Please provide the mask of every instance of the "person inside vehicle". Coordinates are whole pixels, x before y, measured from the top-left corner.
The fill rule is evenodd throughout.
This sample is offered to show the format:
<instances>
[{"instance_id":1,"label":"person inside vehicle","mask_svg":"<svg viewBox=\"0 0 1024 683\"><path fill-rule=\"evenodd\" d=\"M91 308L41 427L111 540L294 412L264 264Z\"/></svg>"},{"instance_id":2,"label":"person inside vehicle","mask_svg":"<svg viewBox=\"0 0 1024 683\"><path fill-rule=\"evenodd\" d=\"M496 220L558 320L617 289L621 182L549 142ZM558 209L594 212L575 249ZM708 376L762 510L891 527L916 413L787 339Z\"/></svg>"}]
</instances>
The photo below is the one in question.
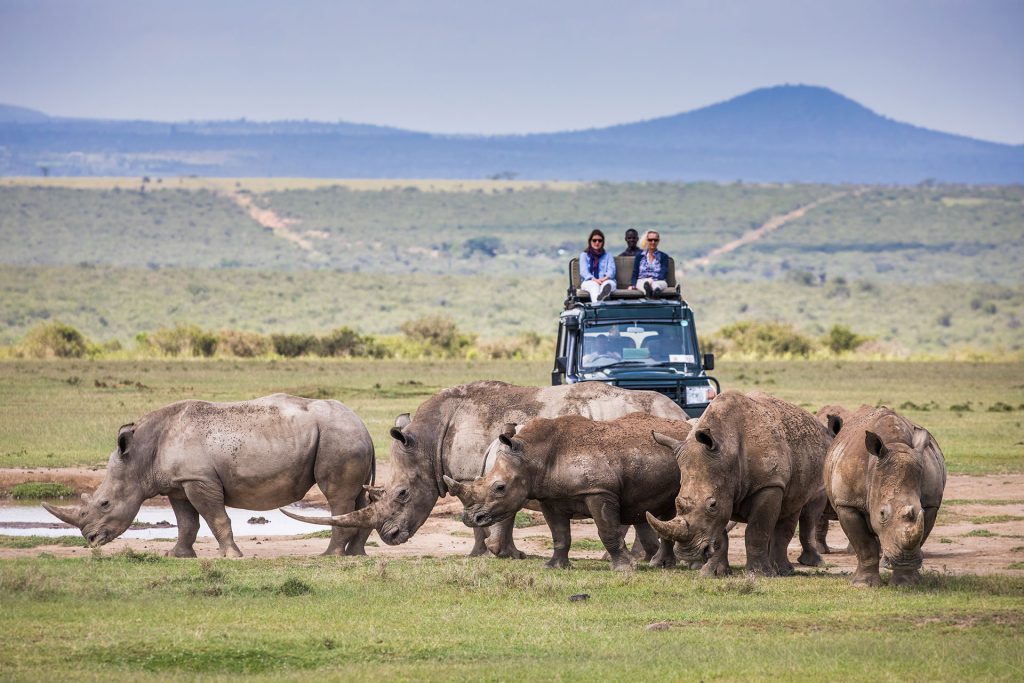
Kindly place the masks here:
<instances>
[{"instance_id":1,"label":"person inside vehicle","mask_svg":"<svg viewBox=\"0 0 1024 683\"><path fill-rule=\"evenodd\" d=\"M660 235L657 231L647 230L641 244L642 252L635 257L630 289L642 289L648 297L652 296L667 288L668 263L669 257L663 252L659 251Z\"/></svg>"},{"instance_id":2,"label":"person inside vehicle","mask_svg":"<svg viewBox=\"0 0 1024 683\"><path fill-rule=\"evenodd\" d=\"M591 301L601 301L607 298L616 287L616 269L614 257L604 249L605 238L603 232L597 228L590 232L587 250L581 253L579 259L581 287L590 294Z\"/></svg>"},{"instance_id":3,"label":"person inside vehicle","mask_svg":"<svg viewBox=\"0 0 1024 683\"><path fill-rule=\"evenodd\" d=\"M586 345L586 352L583 357L583 364L591 366L598 365L606 365L621 360L621 355L614 351L608 336L602 334L592 338L592 342Z\"/></svg>"},{"instance_id":4,"label":"person inside vehicle","mask_svg":"<svg viewBox=\"0 0 1024 683\"><path fill-rule=\"evenodd\" d=\"M638 247L637 244L639 238L637 230L630 228L625 231L624 239L628 247L618 255L623 256L634 257L642 252Z\"/></svg>"}]
</instances>

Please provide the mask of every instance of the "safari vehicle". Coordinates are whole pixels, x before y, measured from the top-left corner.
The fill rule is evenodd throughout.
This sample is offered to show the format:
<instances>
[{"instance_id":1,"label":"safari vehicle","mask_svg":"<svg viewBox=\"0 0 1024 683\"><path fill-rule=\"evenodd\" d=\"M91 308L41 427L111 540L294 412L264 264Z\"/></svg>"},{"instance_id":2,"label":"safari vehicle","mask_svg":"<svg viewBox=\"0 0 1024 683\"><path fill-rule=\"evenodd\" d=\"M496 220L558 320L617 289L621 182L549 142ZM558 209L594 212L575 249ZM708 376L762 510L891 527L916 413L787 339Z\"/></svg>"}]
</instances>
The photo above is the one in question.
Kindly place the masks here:
<instances>
[{"instance_id":1,"label":"safari vehicle","mask_svg":"<svg viewBox=\"0 0 1024 683\"><path fill-rule=\"evenodd\" d=\"M616 257L617 289L604 301L592 302L588 293L580 288L579 259L570 261L570 284L559 321L552 384L598 381L629 389L657 391L670 397L691 417L699 417L720 390L719 381L706 373L714 369L714 354L700 355L692 310L682 298L675 276L674 262L670 258L668 288L652 297L639 290L629 290L633 257Z\"/></svg>"}]
</instances>

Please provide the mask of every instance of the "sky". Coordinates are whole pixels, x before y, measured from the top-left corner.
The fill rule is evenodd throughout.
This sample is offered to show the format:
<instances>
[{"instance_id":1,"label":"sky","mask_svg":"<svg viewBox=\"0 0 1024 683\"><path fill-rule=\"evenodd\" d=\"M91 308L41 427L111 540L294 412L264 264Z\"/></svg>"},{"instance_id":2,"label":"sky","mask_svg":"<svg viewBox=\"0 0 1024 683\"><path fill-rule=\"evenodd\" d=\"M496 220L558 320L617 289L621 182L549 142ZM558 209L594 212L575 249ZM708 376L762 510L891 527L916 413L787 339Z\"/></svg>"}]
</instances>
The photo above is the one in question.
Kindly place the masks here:
<instances>
[{"instance_id":1,"label":"sky","mask_svg":"<svg viewBox=\"0 0 1024 683\"><path fill-rule=\"evenodd\" d=\"M306 0L0 0L0 103L28 107L58 116L169 121L224 119L348 121L439 133L495 134L558 131L604 126L675 114L726 100L761 87L795 83L828 87L890 118L937 130L1005 143L1024 144L1024 0L807 0L545 1L368 0L361 2Z\"/></svg>"}]
</instances>

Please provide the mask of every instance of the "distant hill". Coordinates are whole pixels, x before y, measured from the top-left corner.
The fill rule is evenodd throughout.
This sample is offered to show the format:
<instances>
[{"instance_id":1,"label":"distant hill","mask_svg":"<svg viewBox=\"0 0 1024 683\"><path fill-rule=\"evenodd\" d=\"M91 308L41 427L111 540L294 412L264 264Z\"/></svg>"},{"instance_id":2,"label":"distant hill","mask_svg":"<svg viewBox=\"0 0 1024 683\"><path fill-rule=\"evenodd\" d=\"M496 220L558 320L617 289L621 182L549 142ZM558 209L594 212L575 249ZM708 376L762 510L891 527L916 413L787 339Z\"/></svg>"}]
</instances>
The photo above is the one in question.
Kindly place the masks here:
<instances>
[{"instance_id":1,"label":"distant hill","mask_svg":"<svg viewBox=\"0 0 1024 683\"><path fill-rule=\"evenodd\" d=\"M263 123L240 121L165 123L52 118L25 108L0 106L0 175L197 175L221 177L479 178L497 176L542 179L632 181L651 180L864 183L914 183L929 181L986 184L1024 183L1024 147L994 143L934 131L890 120L827 88L808 86L781 86L756 90L725 102L673 116L591 130L515 136L464 136L436 135L361 124L294 121Z\"/></svg>"}]
</instances>

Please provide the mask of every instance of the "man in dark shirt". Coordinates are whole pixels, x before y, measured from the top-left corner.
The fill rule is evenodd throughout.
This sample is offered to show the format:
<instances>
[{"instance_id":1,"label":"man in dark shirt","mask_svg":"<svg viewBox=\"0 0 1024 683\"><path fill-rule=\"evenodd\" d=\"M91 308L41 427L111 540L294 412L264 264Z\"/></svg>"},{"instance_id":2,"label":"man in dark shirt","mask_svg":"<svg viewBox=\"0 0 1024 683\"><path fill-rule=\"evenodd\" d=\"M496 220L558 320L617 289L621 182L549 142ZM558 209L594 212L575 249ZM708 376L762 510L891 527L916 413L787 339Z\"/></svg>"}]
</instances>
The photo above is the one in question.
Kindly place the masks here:
<instances>
[{"instance_id":1,"label":"man in dark shirt","mask_svg":"<svg viewBox=\"0 0 1024 683\"><path fill-rule=\"evenodd\" d=\"M626 230L624 238L628 248L618 255L621 256L629 256L634 257L642 251L637 247L638 237L638 231L631 228Z\"/></svg>"}]
</instances>

